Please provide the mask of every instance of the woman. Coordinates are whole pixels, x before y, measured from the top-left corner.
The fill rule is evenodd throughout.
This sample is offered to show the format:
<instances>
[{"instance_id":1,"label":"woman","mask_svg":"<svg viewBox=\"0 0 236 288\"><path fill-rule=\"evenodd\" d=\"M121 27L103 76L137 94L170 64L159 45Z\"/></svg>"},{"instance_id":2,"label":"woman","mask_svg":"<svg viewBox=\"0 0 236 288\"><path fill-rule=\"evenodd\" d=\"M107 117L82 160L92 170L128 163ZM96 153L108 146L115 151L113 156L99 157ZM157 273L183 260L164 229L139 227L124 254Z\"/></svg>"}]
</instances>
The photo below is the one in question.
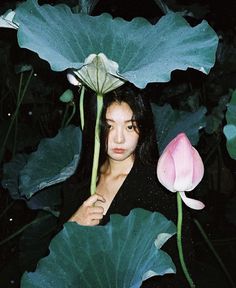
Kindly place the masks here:
<instances>
[{"instance_id":1,"label":"woman","mask_svg":"<svg viewBox=\"0 0 236 288\"><path fill-rule=\"evenodd\" d=\"M101 142L100 165L97 185L96 194L91 196L89 192L90 176L87 180L77 184L74 181L77 176L73 176L65 185L64 190L64 206L61 213L61 219L62 223L66 221L74 221L81 225L86 225L93 226L98 224L103 225L107 223L111 214L117 214L128 215L130 211L135 208L142 208L152 211L158 211L176 223L176 205L175 196L162 188L158 182L156 174L157 152L155 137L155 131L153 123L151 108L147 98L137 93L133 93L129 90L121 89L104 97L104 107L101 118ZM176 239L172 237L174 239L168 241L164 249L172 258L177 268L178 273L175 275L167 275L160 277L155 277L145 282L141 287L187 287L181 274L181 268L179 268L176 244ZM184 222L185 232L189 235L189 225ZM191 245L187 245L189 257L192 251Z\"/></svg>"}]
</instances>

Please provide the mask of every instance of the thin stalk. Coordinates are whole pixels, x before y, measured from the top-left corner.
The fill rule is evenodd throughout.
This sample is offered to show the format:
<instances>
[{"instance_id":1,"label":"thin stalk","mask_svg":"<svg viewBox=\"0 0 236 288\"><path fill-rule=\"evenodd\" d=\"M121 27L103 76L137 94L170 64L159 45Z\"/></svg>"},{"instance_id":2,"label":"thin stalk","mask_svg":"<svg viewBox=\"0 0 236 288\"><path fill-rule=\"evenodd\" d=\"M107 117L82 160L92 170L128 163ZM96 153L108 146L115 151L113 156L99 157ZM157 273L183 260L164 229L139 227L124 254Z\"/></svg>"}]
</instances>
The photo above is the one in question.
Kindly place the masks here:
<instances>
[{"instance_id":1,"label":"thin stalk","mask_svg":"<svg viewBox=\"0 0 236 288\"><path fill-rule=\"evenodd\" d=\"M163 0L154 0L155 2L159 7L164 14L170 13L169 12L170 10Z\"/></svg>"},{"instance_id":2,"label":"thin stalk","mask_svg":"<svg viewBox=\"0 0 236 288\"><path fill-rule=\"evenodd\" d=\"M10 134L12 127L17 116L19 111L20 106L22 102L28 87L32 76L33 75L33 71L32 69L28 78L25 86L17 104L14 114L12 116L11 121L9 126L5 137L3 142L2 147L0 151L0 163L1 163L4 153L6 144L8 140L8 138ZM20 86L22 85L22 78L20 78ZM22 91L21 90L19 86L19 91ZM21 92L17 92L19 93Z\"/></svg>"},{"instance_id":3,"label":"thin stalk","mask_svg":"<svg viewBox=\"0 0 236 288\"><path fill-rule=\"evenodd\" d=\"M177 192L177 203L178 211L177 230L177 244L181 266L185 276L191 288L195 288L196 287L187 269L184 258L182 244L182 221L183 217L182 208L182 200L179 192Z\"/></svg>"},{"instance_id":4,"label":"thin stalk","mask_svg":"<svg viewBox=\"0 0 236 288\"><path fill-rule=\"evenodd\" d=\"M230 237L228 238L216 239L212 239L210 240L213 245L214 243L214 247L215 246L227 245L227 243L234 242L236 241L236 237ZM199 241L195 243L195 246L197 246L205 244L205 242Z\"/></svg>"},{"instance_id":5,"label":"thin stalk","mask_svg":"<svg viewBox=\"0 0 236 288\"><path fill-rule=\"evenodd\" d=\"M97 111L95 128L95 132L94 149L93 161L92 174L90 188L90 192L92 196L96 191L96 189L97 173L99 160L100 144L100 132L99 125L101 113L103 105L103 95L97 94Z\"/></svg>"},{"instance_id":6,"label":"thin stalk","mask_svg":"<svg viewBox=\"0 0 236 288\"><path fill-rule=\"evenodd\" d=\"M79 106L80 108L80 114L81 128L83 131L84 127L84 111L83 107L84 108L83 106L84 100L85 86L83 85L81 89L80 98Z\"/></svg>"},{"instance_id":7,"label":"thin stalk","mask_svg":"<svg viewBox=\"0 0 236 288\"><path fill-rule=\"evenodd\" d=\"M65 124L65 126L66 128L69 124L74 115L76 110L76 106L73 100L72 102L71 100L70 105L71 107L72 105L72 111L70 116L67 120Z\"/></svg>"},{"instance_id":8,"label":"thin stalk","mask_svg":"<svg viewBox=\"0 0 236 288\"><path fill-rule=\"evenodd\" d=\"M17 98L17 105L19 103L20 99L21 91L23 80L23 75L24 75L22 71L20 74L20 80L18 89Z\"/></svg>"},{"instance_id":9,"label":"thin stalk","mask_svg":"<svg viewBox=\"0 0 236 288\"><path fill-rule=\"evenodd\" d=\"M18 114L17 114L15 119L14 134L14 140L12 152L12 157L14 157L16 153L16 144L17 140L18 128Z\"/></svg>"},{"instance_id":10,"label":"thin stalk","mask_svg":"<svg viewBox=\"0 0 236 288\"><path fill-rule=\"evenodd\" d=\"M236 288L236 286L231 276L223 262L218 254L215 249L210 240L205 232L203 228L197 219L193 218L194 222L199 230L206 243L218 262L220 266L224 272L231 286L231 287Z\"/></svg>"},{"instance_id":11,"label":"thin stalk","mask_svg":"<svg viewBox=\"0 0 236 288\"><path fill-rule=\"evenodd\" d=\"M65 121L68 113L69 107L69 103L66 103L66 107L65 110L61 124L61 128L64 128L65 126Z\"/></svg>"},{"instance_id":12,"label":"thin stalk","mask_svg":"<svg viewBox=\"0 0 236 288\"><path fill-rule=\"evenodd\" d=\"M30 226L41 221L42 220L49 218L50 215L45 215L47 216L44 216L40 218L38 218L29 223L25 225L17 231L8 237L1 241L0 242L0 246L4 245L6 243L20 234Z\"/></svg>"},{"instance_id":13,"label":"thin stalk","mask_svg":"<svg viewBox=\"0 0 236 288\"><path fill-rule=\"evenodd\" d=\"M14 140L12 154L13 158L15 156L16 146L17 137L18 121L18 112L15 119L14 136ZM21 92L23 80L23 76L24 76L23 72L21 72L20 77L20 81L18 89L16 105L20 102L21 98Z\"/></svg>"}]
</instances>

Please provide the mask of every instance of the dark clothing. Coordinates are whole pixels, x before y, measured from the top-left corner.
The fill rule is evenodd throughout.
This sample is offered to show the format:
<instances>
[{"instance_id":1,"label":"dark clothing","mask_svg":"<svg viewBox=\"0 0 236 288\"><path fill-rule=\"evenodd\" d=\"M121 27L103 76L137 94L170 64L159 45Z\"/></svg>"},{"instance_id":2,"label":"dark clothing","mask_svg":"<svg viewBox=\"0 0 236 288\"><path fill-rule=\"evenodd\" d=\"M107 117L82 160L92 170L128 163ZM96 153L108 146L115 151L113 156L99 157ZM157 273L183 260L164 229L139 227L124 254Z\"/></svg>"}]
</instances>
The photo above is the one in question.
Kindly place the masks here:
<instances>
[{"instance_id":1,"label":"dark clothing","mask_svg":"<svg viewBox=\"0 0 236 288\"><path fill-rule=\"evenodd\" d=\"M156 211L161 213L176 224L177 214L176 193L172 193L161 186L157 179L156 172L156 167L144 165L138 160L136 160L133 166L113 200L108 210L101 223L102 226L107 223L111 214L115 214L128 215L131 210L135 208L142 208L151 211ZM169 288L184 288L189 286L183 276L179 261L176 243L176 234L171 239L169 239L162 249L170 255L177 269L177 274L167 274L163 276L154 277L144 282L142 287ZM76 176L72 176L69 180L65 182L63 194L64 196L64 206L61 213L60 220L61 224L65 223L82 204L90 195L89 188L90 183L88 181L81 184L76 184ZM183 213L184 221L182 230L183 232L183 249L187 266L188 268L193 254L192 244L190 234L190 216L183 204Z\"/></svg>"}]
</instances>

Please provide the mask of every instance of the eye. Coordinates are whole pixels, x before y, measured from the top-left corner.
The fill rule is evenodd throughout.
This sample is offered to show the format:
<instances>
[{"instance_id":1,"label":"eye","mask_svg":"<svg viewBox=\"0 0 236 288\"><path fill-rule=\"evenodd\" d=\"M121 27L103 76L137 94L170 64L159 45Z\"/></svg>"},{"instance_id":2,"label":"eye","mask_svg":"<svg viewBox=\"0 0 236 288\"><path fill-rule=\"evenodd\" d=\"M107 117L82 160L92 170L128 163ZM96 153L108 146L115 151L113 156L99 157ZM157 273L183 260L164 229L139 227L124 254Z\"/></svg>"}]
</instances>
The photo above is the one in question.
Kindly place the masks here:
<instances>
[{"instance_id":1,"label":"eye","mask_svg":"<svg viewBox=\"0 0 236 288\"><path fill-rule=\"evenodd\" d=\"M127 128L128 131L133 131L135 127L133 126L135 125L128 125Z\"/></svg>"},{"instance_id":2,"label":"eye","mask_svg":"<svg viewBox=\"0 0 236 288\"><path fill-rule=\"evenodd\" d=\"M112 125L107 123L106 126L108 130L111 130L112 129Z\"/></svg>"}]
</instances>

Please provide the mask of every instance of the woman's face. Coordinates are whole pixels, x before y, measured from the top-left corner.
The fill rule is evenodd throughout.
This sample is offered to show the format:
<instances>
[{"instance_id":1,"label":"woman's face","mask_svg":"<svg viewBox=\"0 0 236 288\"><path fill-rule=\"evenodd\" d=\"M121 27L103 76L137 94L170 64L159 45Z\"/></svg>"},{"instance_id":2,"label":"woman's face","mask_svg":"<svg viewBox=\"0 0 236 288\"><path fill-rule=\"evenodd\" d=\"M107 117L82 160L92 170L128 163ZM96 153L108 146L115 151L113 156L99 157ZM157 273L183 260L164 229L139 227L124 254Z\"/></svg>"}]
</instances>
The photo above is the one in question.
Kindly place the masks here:
<instances>
[{"instance_id":1,"label":"woman's face","mask_svg":"<svg viewBox=\"0 0 236 288\"><path fill-rule=\"evenodd\" d=\"M108 127L107 155L111 159L117 161L121 161L125 160L129 158L133 158L136 147L138 142L139 136L136 124L132 119L133 113L130 107L127 103L123 102L120 103L114 102L107 108L106 115L106 120Z\"/></svg>"}]
</instances>

